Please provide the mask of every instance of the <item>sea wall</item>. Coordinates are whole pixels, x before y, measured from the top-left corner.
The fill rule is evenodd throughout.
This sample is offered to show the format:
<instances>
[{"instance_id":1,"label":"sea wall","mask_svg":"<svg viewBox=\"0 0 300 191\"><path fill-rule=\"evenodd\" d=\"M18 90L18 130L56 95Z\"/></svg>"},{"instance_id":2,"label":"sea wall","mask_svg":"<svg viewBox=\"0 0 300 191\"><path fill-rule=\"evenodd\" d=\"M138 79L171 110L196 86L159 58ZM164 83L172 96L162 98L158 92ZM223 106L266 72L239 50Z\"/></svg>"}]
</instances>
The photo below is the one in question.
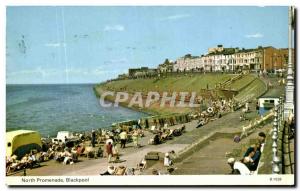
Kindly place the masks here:
<instances>
[{"instance_id":1,"label":"sea wall","mask_svg":"<svg viewBox=\"0 0 300 191\"><path fill-rule=\"evenodd\" d=\"M136 125L139 123L140 126L144 128L150 128L151 126L160 127L164 127L166 123L169 126L186 123L191 121L191 116L190 118L189 114L170 114L168 115L159 115L142 118L138 120L131 120L115 123L114 122L113 127L117 127L128 126Z\"/></svg>"}]
</instances>

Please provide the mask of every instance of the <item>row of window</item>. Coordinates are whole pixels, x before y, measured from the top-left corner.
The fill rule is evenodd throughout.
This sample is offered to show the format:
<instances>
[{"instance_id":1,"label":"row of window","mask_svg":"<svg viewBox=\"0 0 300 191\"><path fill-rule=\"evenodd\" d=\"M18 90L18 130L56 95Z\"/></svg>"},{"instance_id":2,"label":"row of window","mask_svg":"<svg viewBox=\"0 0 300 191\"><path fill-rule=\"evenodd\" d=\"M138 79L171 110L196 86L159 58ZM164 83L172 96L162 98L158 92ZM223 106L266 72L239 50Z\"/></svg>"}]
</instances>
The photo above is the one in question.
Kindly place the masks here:
<instances>
[{"instance_id":1,"label":"row of window","mask_svg":"<svg viewBox=\"0 0 300 191\"><path fill-rule=\"evenodd\" d=\"M178 62L174 65L184 66L195 65L212 64L224 64L241 63L250 63L254 64L262 62L262 59L258 58L254 59L238 59L222 60L205 60L202 62Z\"/></svg>"}]
</instances>

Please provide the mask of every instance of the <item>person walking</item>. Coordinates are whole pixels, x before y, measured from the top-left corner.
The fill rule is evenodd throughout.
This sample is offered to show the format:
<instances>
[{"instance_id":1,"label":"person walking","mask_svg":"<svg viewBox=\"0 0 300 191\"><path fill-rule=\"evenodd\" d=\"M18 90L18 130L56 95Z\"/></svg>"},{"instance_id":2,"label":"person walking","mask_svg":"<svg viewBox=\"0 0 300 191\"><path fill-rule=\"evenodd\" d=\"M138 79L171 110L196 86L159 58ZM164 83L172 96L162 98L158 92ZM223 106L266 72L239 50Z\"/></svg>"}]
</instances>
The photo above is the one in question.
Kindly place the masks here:
<instances>
[{"instance_id":1,"label":"person walking","mask_svg":"<svg viewBox=\"0 0 300 191\"><path fill-rule=\"evenodd\" d=\"M137 127L138 125L138 129L142 129L141 124L141 119L139 119L138 122Z\"/></svg>"},{"instance_id":2,"label":"person walking","mask_svg":"<svg viewBox=\"0 0 300 191\"><path fill-rule=\"evenodd\" d=\"M127 135L126 131L122 131L119 135L121 143L121 148L125 148L126 145Z\"/></svg>"},{"instance_id":3,"label":"person walking","mask_svg":"<svg viewBox=\"0 0 300 191\"><path fill-rule=\"evenodd\" d=\"M139 139L139 135L137 130L134 130L134 132L132 136L133 142L135 147L139 147L139 141L138 143Z\"/></svg>"},{"instance_id":4,"label":"person walking","mask_svg":"<svg viewBox=\"0 0 300 191\"><path fill-rule=\"evenodd\" d=\"M96 134L94 130L92 130L92 137L91 141L92 147L95 147L96 138Z\"/></svg>"},{"instance_id":5,"label":"person walking","mask_svg":"<svg viewBox=\"0 0 300 191\"><path fill-rule=\"evenodd\" d=\"M113 148L112 150L113 146L111 142L107 142L109 143L106 145L106 150L108 158L108 162L110 163L111 162L111 158L113 154Z\"/></svg>"},{"instance_id":6,"label":"person walking","mask_svg":"<svg viewBox=\"0 0 300 191\"><path fill-rule=\"evenodd\" d=\"M113 145L112 149L113 155L114 158L115 156L115 162L114 160L115 163L120 162L120 159L118 147L116 142L114 142Z\"/></svg>"}]
</instances>

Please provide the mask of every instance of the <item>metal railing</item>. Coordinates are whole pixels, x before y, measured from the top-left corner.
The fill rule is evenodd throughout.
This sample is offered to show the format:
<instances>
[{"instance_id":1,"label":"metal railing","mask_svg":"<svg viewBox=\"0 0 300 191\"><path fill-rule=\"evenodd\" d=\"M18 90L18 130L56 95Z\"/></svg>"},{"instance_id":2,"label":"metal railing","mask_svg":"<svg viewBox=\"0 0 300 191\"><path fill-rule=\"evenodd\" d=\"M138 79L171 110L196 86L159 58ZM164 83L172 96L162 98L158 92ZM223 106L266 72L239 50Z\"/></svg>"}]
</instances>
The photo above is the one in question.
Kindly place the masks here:
<instances>
[{"instance_id":1,"label":"metal railing","mask_svg":"<svg viewBox=\"0 0 300 191\"><path fill-rule=\"evenodd\" d=\"M278 119L280 118L279 113L281 112L279 112L281 108L280 104L276 104L274 108L274 115L273 130L272 141L273 139L272 148L273 154L272 169L272 173L275 174L280 174L281 170L279 165L281 161L279 157L278 156L278 131L280 124L279 120Z\"/></svg>"},{"instance_id":2,"label":"metal railing","mask_svg":"<svg viewBox=\"0 0 300 191\"><path fill-rule=\"evenodd\" d=\"M290 150L289 132L289 128L287 123L285 122L284 115L284 102L283 97L281 97L280 96L279 103L275 105L274 110L274 118L272 134L272 141L273 139L272 148L273 153L272 166L272 173L275 174L292 174L293 172L292 158L291 154L293 154Z\"/></svg>"}]
</instances>

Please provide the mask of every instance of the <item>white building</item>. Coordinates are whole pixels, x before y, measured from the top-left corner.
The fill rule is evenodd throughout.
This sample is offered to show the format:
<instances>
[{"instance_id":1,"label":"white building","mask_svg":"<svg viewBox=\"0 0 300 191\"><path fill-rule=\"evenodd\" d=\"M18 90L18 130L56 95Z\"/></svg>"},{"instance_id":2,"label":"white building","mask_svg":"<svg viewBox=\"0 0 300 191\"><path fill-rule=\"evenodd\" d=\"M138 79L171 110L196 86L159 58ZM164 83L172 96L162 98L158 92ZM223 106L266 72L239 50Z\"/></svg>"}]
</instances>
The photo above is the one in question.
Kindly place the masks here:
<instances>
[{"instance_id":1,"label":"white building","mask_svg":"<svg viewBox=\"0 0 300 191\"><path fill-rule=\"evenodd\" d=\"M178 71L182 72L183 71L187 71L198 70L198 71L202 68L204 68L204 66L203 62L202 57L194 57L184 56L186 57L182 57L178 58L173 66L173 71Z\"/></svg>"},{"instance_id":2,"label":"white building","mask_svg":"<svg viewBox=\"0 0 300 191\"><path fill-rule=\"evenodd\" d=\"M229 71L244 70L242 69L257 71L264 67L264 62L267 62L269 60L265 58L273 57L265 53L268 48L259 47L255 49L244 49L240 50L237 48L224 48L219 44L217 48L209 48L208 54L200 56L193 56L189 54L184 56L185 57L178 58L173 66L173 71L207 71L212 72L225 71Z\"/></svg>"}]
</instances>

